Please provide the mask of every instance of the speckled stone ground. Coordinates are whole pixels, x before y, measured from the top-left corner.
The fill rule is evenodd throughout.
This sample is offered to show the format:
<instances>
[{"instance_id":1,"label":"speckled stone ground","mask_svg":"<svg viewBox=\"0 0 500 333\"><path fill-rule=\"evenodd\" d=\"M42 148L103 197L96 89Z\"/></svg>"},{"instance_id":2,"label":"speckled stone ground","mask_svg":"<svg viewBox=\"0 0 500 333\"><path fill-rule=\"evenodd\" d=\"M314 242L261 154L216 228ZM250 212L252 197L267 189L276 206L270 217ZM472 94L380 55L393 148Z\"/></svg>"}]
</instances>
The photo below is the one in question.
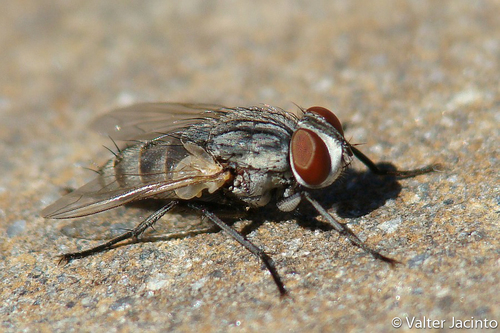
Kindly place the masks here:
<instances>
[{"instance_id":1,"label":"speckled stone ground","mask_svg":"<svg viewBox=\"0 0 500 333\"><path fill-rule=\"evenodd\" d=\"M483 326L500 321L499 146L500 3L496 1L345 1L306 2L160 1L51 1L5 2L0 15L0 331L86 331L101 332L162 331L326 332L330 331L385 332L393 330L393 318L401 318L401 332L425 319L446 321L436 327L447 331L453 320L480 320ZM219 103L232 106L266 103L294 110L293 102L302 106L321 105L335 110L346 126L346 136L373 159L408 169L439 161L445 165L444 171L399 181L372 176L357 162L341 183L318 195L325 206L370 245L403 263L393 268L368 256L335 233L264 215L264 222L247 236L265 249L274 259L291 296L282 301L269 275L252 255L222 233L206 233L187 238L126 246L58 267L56 254L88 247L100 242L69 237L62 232L72 221L43 220L39 211L59 197L67 187L74 188L93 178L85 168L110 157L102 146L111 142L89 131L87 124L98 115L114 107L142 101L174 101Z\"/></svg>"}]
</instances>

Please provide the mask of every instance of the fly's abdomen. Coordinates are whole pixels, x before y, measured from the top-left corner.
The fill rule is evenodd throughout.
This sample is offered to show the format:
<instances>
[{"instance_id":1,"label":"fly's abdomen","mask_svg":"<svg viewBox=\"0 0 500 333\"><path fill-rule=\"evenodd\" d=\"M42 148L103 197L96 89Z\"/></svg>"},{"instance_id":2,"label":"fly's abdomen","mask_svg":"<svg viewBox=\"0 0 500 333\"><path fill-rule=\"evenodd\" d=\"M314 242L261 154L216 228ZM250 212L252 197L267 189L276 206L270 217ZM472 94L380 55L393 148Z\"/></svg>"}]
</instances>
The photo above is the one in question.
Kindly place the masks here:
<instances>
[{"instance_id":1,"label":"fly's abdomen","mask_svg":"<svg viewBox=\"0 0 500 333\"><path fill-rule=\"evenodd\" d=\"M165 140L158 140L129 147L125 149L113 160L107 165L103 171L105 173L113 172L115 179L121 187L142 186L140 185L165 182L175 178L173 171L178 162L188 155L179 140L173 138L169 138Z\"/></svg>"},{"instance_id":2,"label":"fly's abdomen","mask_svg":"<svg viewBox=\"0 0 500 333\"><path fill-rule=\"evenodd\" d=\"M145 196L160 199L171 199L175 198L188 200L194 197L201 197L205 189L209 193L213 193L230 180L231 174L218 163L202 148L193 143L183 143L176 137L167 137L129 147L122 151L101 170L101 184L103 188L117 187L123 189L135 189L144 193L141 199Z\"/></svg>"}]
</instances>

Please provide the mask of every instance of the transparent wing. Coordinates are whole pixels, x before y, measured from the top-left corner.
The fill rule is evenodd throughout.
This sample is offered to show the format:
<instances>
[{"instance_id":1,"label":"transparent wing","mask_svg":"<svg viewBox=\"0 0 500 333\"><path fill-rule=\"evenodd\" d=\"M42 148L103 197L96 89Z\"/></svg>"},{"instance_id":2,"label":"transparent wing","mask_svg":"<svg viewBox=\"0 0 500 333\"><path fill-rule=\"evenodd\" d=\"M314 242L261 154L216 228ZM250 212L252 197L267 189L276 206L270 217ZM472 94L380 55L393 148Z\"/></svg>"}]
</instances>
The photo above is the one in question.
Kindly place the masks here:
<instances>
[{"instance_id":1,"label":"transparent wing","mask_svg":"<svg viewBox=\"0 0 500 333\"><path fill-rule=\"evenodd\" d=\"M84 216L96 213L122 205L144 196L148 189L148 186L134 187L123 187L111 176L99 176L99 177L74 191L64 196L40 212L44 218L71 218Z\"/></svg>"},{"instance_id":2,"label":"transparent wing","mask_svg":"<svg viewBox=\"0 0 500 333\"><path fill-rule=\"evenodd\" d=\"M99 133L107 135L116 140L125 140L149 138L152 134L158 136L158 133L168 133L197 122L207 118L216 118L221 116L227 109L223 106L210 104L192 104L170 103L141 103L122 108L117 109L96 119L90 126Z\"/></svg>"},{"instance_id":3,"label":"transparent wing","mask_svg":"<svg viewBox=\"0 0 500 333\"><path fill-rule=\"evenodd\" d=\"M203 190L207 189L212 194L231 177L229 171L225 170L202 148L190 143L184 145L167 146L170 150L168 162L176 167L170 171L155 171L151 173L143 173L138 170L135 151L145 155L144 146L134 146L123 152L121 163L132 167L123 169L118 173L115 167L115 161L111 160L101 171L100 175L94 180L63 197L42 211L42 215L47 218L72 218L85 216L117 207L130 202L146 198L167 199L189 199L200 196Z\"/></svg>"},{"instance_id":4,"label":"transparent wing","mask_svg":"<svg viewBox=\"0 0 500 333\"><path fill-rule=\"evenodd\" d=\"M178 197L174 191L182 189L183 193L190 192L186 195L199 192L208 187L203 184L219 184L217 188L221 186L230 176L229 172L221 170L209 175L204 174L200 175L203 171L193 170L190 176L188 171L183 170L183 175L189 174L182 178L160 182L157 181L149 183L138 185L133 184L128 186L117 181L114 176L103 177L102 175L78 189L66 195L51 205L41 211L42 217L59 219L80 217L104 211L138 200L148 198L174 199ZM217 190L212 186L211 191ZM141 177L138 175L132 177Z\"/></svg>"},{"instance_id":5,"label":"transparent wing","mask_svg":"<svg viewBox=\"0 0 500 333\"><path fill-rule=\"evenodd\" d=\"M47 218L56 218L60 219L81 217L111 209L140 199L151 198L171 199L178 198L184 199L192 197L207 189L212 193L218 188L230 177L227 171L223 171L219 164L200 147L182 145L179 141L176 145L167 140L163 149L170 148L182 153L177 154L178 158L169 157L170 165L182 165L182 169L171 171L167 174L163 171L158 173L146 174L135 171L126 172L117 176L111 164L105 167L97 178L78 189L68 194L43 210L41 215ZM167 138L177 129L213 117L218 117L224 113L224 108L216 105L198 104L152 103L144 103L116 110L96 120L92 126L98 130L120 140L125 140L148 136L157 139L160 133L164 133ZM145 176L152 176L153 180L149 182L144 181ZM158 174L164 174L163 180L158 181ZM136 165L134 159L131 164ZM186 159L186 153L190 158Z\"/></svg>"}]
</instances>

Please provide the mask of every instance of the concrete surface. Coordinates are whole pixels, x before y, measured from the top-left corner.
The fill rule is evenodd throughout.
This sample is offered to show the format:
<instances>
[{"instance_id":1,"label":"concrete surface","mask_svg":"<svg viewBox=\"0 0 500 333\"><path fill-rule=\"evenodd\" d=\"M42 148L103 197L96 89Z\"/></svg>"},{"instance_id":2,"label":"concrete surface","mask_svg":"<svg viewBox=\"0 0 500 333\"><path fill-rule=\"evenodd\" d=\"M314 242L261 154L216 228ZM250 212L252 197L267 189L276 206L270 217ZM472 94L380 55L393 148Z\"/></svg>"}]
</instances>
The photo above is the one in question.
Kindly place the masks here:
<instances>
[{"instance_id":1,"label":"concrete surface","mask_svg":"<svg viewBox=\"0 0 500 333\"><path fill-rule=\"evenodd\" d=\"M500 321L499 148L500 3L496 1L230 1L27 1L3 3L0 19L0 176L0 331L58 332L77 331L110 332L155 331L240 332L386 332L395 330L390 321L399 316L403 332L421 323L448 332L453 320L481 320L482 326ZM333 232L270 216L247 236L272 256L291 295L282 301L268 273L252 255L222 233L204 233L194 237L126 246L58 267L56 254L88 247L101 242L69 237L62 232L72 221L43 220L39 210L59 198L66 188L78 187L92 178L92 173L84 169L111 156L102 146L111 142L89 131L87 124L95 117L119 105L146 101L209 102L233 106L266 103L294 110L293 102L302 106L321 105L335 110L346 126L346 136L372 158L407 169L440 161L446 170L406 180L384 180L369 173L357 162L341 183L316 196L368 244L403 263L394 268L370 257ZM248 224L243 220L236 225L239 229Z\"/></svg>"}]
</instances>

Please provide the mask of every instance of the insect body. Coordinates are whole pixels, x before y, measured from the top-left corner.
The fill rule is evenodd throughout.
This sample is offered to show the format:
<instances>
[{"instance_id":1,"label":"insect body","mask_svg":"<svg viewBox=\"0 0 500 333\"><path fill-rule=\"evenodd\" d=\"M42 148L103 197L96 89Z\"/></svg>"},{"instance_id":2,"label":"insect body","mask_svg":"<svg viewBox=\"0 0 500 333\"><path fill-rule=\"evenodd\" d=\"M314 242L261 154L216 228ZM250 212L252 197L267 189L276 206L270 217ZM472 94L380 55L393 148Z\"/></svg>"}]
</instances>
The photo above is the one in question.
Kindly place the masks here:
<instances>
[{"instance_id":1,"label":"insect body","mask_svg":"<svg viewBox=\"0 0 500 333\"><path fill-rule=\"evenodd\" d=\"M309 195L309 191L326 187L332 184L349 165L354 155L375 173L409 177L433 171L434 166L408 171L385 171L380 169L356 148L346 141L340 121L333 113L323 107L314 107L304 110L301 118L280 109L268 106L228 108L214 105L194 104L152 103L135 105L114 111L96 120L93 126L118 140L133 140L134 144L120 151L100 171L97 179L70 193L42 211L42 215L47 218L74 218L96 213L135 201L149 198L165 200L165 205L133 229L97 247L81 252L63 254L62 260L67 261L109 249L115 244L126 239L138 237L175 206L183 204L198 211L261 259L270 272L281 294L285 294L286 290L271 258L242 235L206 208L206 203L213 201L237 204L252 208L264 207L273 201L281 211L293 211L302 200L309 202L337 231L347 236L352 242L377 258L391 263L395 261L369 248L342 224L338 223L320 204Z\"/></svg>"}]
</instances>

